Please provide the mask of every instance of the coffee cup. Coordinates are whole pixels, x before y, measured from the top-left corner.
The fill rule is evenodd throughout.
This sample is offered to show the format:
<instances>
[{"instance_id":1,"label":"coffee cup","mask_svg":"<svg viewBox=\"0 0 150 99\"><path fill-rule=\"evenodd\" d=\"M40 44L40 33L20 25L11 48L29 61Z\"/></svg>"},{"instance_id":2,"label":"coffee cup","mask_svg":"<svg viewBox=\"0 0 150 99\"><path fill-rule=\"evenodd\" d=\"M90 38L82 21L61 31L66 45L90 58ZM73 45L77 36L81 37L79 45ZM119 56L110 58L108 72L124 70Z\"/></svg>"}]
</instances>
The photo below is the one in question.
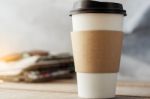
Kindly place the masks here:
<instances>
[{"instance_id":1,"label":"coffee cup","mask_svg":"<svg viewBox=\"0 0 150 99\"><path fill-rule=\"evenodd\" d=\"M119 69L121 53L123 37L123 31L122 33L123 23L123 19L125 15L126 17L126 12L123 8L122 4L110 2L102 2L90 0L78 0L74 5L73 9L70 13L71 18L72 16L73 32L72 31L71 34L73 53L75 65L75 69L77 74L77 76L78 96L82 98L111 98L115 97L116 86L117 80L117 75L119 71Z\"/></svg>"}]
</instances>

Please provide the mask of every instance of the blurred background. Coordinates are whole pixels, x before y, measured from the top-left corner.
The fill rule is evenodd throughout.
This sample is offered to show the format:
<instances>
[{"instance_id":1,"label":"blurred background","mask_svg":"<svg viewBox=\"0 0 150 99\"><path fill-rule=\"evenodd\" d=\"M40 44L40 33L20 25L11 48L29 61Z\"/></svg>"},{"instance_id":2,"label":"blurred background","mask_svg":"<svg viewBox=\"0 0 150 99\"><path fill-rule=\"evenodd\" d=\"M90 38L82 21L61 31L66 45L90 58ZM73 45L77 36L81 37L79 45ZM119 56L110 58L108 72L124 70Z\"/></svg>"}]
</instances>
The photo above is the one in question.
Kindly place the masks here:
<instances>
[{"instance_id":1,"label":"blurred background","mask_svg":"<svg viewBox=\"0 0 150 99\"><path fill-rule=\"evenodd\" d=\"M51 53L72 53L71 43L70 38L70 33L72 30L71 17L68 16L70 10L71 10L73 2L77 0L0 0L0 57L12 53L16 53L25 51L29 51L34 49L45 50ZM119 80L127 80L146 81L150 81L150 32L150 21L149 23L150 17L150 0L98 0L101 1L113 1L123 3L124 7L127 11L128 16L124 19L124 31L125 35L123 47L123 52L121 62L121 66L119 76ZM1 64L0 67L1 70Z\"/></svg>"}]
</instances>

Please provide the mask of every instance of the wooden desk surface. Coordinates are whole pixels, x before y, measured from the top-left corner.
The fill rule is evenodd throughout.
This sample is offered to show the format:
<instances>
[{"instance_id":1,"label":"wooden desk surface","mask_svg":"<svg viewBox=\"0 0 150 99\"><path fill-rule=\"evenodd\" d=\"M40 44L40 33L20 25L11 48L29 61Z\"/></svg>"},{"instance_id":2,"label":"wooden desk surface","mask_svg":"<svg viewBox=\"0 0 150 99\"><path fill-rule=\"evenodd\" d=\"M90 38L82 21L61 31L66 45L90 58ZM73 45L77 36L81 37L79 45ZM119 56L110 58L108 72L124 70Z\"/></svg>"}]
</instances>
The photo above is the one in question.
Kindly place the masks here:
<instances>
[{"instance_id":1,"label":"wooden desk surface","mask_svg":"<svg viewBox=\"0 0 150 99\"><path fill-rule=\"evenodd\" d=\"M76 81L74 80L66 80L64 81L59 81L48 83L28 84L22 83L10 83L6 82L4 83L0 83L0 99L79 99L77 96L77 90ZM150 83L146 82L148 83L138 82L140 83L130 82L118 82L117 89L117 97L114 99L150 99Z\"/></svg>"}]
</instances>

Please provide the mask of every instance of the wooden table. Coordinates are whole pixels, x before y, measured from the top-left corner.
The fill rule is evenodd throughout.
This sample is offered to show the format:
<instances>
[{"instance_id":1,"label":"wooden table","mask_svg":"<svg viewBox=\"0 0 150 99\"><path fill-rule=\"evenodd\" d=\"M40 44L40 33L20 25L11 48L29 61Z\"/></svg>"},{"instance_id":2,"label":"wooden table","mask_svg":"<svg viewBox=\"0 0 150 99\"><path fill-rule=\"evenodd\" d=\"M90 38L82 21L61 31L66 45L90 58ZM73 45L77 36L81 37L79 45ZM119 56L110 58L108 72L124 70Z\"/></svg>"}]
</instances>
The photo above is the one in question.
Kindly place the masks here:
<instances>
[{"instance_id":1,"label":"wooden table","mask_svg":"<svg viewBox=\"0 0 150 99\"><path fill-rule=\"evenodd\" d=\"M79 99L77 96L77 90L76 81L74 80L64 80L62 81L58 81L47 83L39 83L35 84L23 83L7 83L9 82L0 83L0 99ZM145 83L143 82L118 82L117 87L117 97L114 99L150 99L150 83L146 82Z\"/></svg>"}]
</instances>

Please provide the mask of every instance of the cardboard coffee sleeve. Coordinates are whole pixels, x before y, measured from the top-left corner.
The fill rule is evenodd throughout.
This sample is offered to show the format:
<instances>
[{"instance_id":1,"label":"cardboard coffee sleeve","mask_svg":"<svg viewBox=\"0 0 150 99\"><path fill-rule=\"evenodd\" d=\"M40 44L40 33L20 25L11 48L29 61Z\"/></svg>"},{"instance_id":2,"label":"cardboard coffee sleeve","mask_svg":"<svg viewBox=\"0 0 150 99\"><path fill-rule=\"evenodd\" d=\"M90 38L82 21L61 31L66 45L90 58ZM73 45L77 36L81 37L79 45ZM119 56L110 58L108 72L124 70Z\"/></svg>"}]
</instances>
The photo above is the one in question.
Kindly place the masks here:
<instances>
[{"instance_id":1,"label":"cardboard coffee sleeve","mask_svg":"<svg viewBox=\"0 0 150 99\"><path fill-rule=\"evenodd\" d=\"M117 73L119 70L120 59L121 53L122 43L123 37L123 33L119 31L109 31L96 30L92 31L84 31L72 32L71 34L74 57L75 65L76 72L89 73Z\"/></svg>"}]
</instances>

